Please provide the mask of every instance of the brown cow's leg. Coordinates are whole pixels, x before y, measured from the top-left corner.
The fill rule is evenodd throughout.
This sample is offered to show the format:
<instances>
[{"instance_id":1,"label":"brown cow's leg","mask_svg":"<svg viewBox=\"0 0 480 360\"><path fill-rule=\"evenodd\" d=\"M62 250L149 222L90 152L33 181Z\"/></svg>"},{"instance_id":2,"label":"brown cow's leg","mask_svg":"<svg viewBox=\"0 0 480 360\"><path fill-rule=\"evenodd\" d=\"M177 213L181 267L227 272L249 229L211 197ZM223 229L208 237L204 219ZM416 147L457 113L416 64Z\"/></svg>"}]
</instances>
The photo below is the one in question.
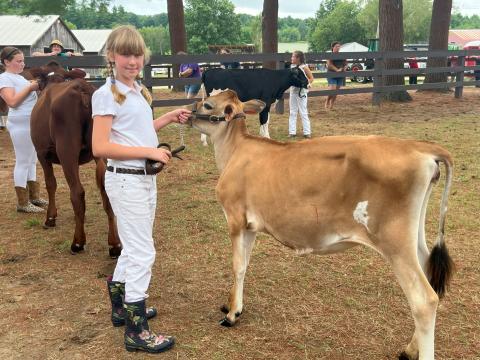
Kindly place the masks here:
<instances>
[{"instance_id":1,"label":"brown cow's leg","mask_svg":"<svg viewBox=\"0 0 480 360\"><path fill-rule=\"evenodd\" d=\"M72 255L84 250L84 247L86 240L84 229L85 215L85 191L80 181L79 172L78 156L75 155L74 158L64 159L60 158L64 174L70 189L70 197L75 216L75 229L74 238L71 247ZM73 150L71 154L76 154Z\"/></svg>"},{"instance_id":2,"label":"brown cow's leg","mask_svg":"<svg viewBox=\"0 0 480 360\"><path fill-rule=\"evenodd\" d=\"M237 231L231 229L230 233L233 250L233 264L234 282L230 294L228 308L223 307L223 311L228 311L227 315L220 321L220 325L229 327L234 325L238 316L240 316L243 310L243 296L244 278L249 262L252 249L255 242L256 232L251 231L244 229Z\"/></svg>"},{"instance_id":3,"label":"brown cow's leg","mask_svg":"<svg viewBox=\"0 0 480 360\"><path fill-rule=\"evenodd\" d=\"M57 211L55 200L55 195L57 187L57 184L53 169L52 163L48 161L44 158L38 155L38 159L42 167L44 174L45 178L45 182L49 200L47 209L46 220L44 224L44 228L47 229L53 227L55 227L56 223Z\"/></svg>"},{"instance_id":4,"label":"brown cow's leg","mask_svg":"<svg viewBox=\"0 0 480 360\"><path fill-rule=\"evenodd\" d=\"M101 159L96 159L96 175L97 185L100 191L102 199L104 209L107 215L108 219L108 227L109 225L108 235L109 255L113 258L117 258L120 254L122 248L117 230L114 213L107 195L105 190L104 183L106 167L105 162Z\"/></svg>"}]
</instances>

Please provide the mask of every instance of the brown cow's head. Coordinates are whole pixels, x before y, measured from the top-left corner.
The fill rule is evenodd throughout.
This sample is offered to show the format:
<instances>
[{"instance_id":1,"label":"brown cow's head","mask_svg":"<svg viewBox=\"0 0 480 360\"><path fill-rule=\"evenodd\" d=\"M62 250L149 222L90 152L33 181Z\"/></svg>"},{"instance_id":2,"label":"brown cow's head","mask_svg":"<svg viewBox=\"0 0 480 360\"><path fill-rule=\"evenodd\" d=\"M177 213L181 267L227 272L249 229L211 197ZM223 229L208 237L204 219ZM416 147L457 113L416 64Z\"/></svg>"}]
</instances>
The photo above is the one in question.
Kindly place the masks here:
<instances>
[{"instance_id":1,"label":"brown cow's head","mask_svg":"<svg viewBox=\"0 0 480 360\"><path fill-rule=\"evenodd\" d=\"M197 102L191 105L192 113L190 120L191 125L207 135L211 135L220 128L225 128L222 124L226 124L239 118L245 118L245 114L256 114L262 111L265 107L265 103L259 100L251 100L244 102L240 101L235 91L227 89L209 97L202 101Z\"/></svg>"},{"instance_id":2,"label":"brown cow's head","mask_svg":"<svg viewBox=\"0 0 480 360\"><path fill-rule=\"evenodd\" d=\"M39 67L29 69L25 71L25 78L30 79L36 79L39 84L39 90L42 91L48 84L55 83L60 83L69 80L79 78L84 78L86 74L85 72L79 69L74 69L67 72L61 65L54 61L52 61L46 65Z\"/></svg>"}]
</instances>

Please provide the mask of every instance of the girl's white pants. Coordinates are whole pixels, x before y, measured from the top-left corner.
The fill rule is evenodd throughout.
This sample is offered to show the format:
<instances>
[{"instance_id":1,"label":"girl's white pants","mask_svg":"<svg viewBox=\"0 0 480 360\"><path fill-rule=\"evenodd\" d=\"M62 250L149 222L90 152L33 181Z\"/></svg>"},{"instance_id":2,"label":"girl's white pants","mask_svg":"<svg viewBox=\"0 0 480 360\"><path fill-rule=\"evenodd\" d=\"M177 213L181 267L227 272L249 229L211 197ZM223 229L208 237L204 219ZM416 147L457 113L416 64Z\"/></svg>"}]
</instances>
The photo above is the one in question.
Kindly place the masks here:
<instances>
[{"instance_id":1,"label":"girl's white pants","mask_svg":"<svg viewBox=\"0 0 480 360\"><path fill-rule=\"evenodd\" d=\"M13 144L15 155L14 180L15 187L19 187L26 188L27 184L27 181L36 181L36 167L37 155L31 139L30 130L30 116L8 116L7 127Z\"/></svg>"},{"instance_id":2,"label":"girl's white pants","mask_svg":"<svg viewBox=\"0 0 480 360\"><path fill-rule=\"evenodd\" d=\"M156 175L140 175L120 174L107 171L105 177L105 188L116 217L118 233L123 247L111 280L125 283L125 302L131 303L143 300L148 296L147 294L156 253L152 233L155 214L157 194L156 187Z\"/></svg>"},{"instance_id":3,"label":"girl's white pants","mask_svg":"<svg viewBox=\"0 0 480 360\"><path fill-rule=\"evenodd\" d=\"M291 87L290 90L289 106L290 110L289 123L289 135L296 135L297 112L299 113L302 120L303 134L306 135L311 135L311 131L310 122L308 115L307 102L307 91L303 88L301 92L301 96L299 96L299 88Z\"/></svg>"}]
</instances>

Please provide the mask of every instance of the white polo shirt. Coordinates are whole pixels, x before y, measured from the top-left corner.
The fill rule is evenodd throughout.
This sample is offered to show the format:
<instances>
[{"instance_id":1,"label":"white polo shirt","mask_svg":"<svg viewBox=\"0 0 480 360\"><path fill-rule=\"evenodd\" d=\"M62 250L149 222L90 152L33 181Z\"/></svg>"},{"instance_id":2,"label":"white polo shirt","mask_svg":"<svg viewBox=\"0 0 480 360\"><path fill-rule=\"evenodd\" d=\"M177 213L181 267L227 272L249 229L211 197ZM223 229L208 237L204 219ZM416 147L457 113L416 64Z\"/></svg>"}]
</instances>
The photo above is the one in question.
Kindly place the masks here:
<instances>
[{"instance_id":1,"label":"white polo shirt","mask_svg":"<svg viewBox=\"0 0 480 360\"><path fill-rule=\"evenodd\" d=\"M0 74L0 90L4 88L13 88L16 94L25 88L31 83L21 75L8 72L3 72L5 73ZM35 91L31 91L27 96L21 104L14 108L9 108L9 116L30 116L33 108L35 106L37 99L37 95Z\"/></svg>"},{"instance_id":2,"label":"white polo shirt","mask_svg":"<svg viewBox=\"0 0 480 360\"><path fill-rule=\"evenodd\" d=\"M127 146L157 147L158 141L156 132L154 128L152 110L147 102L141 93L141 88L138 84L134 84L134 89L116 80L117 89L127 97L122 105L116 102L111 91L111 79L108 78L105 84L94 92L92 99L92 117L98 115L113 115L112 126L110 136L110 142ZM116 160L112 159L108 159L108 165L111 166L131 168L144 168L146 159Z\"/></svg>"}]
</instances>

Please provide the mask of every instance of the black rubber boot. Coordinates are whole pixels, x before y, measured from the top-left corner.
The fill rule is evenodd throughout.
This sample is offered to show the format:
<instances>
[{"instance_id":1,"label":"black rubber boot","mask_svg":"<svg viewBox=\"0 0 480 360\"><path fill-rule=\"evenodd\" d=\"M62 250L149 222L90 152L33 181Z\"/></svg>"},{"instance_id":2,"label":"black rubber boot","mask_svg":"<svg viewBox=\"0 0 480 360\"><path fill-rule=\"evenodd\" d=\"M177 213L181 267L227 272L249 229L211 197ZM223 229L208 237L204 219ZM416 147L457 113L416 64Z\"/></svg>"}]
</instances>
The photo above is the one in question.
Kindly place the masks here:
<instances>
[{"instance_id":1,"label":"black rubber boot","mask_svg":"<svg viewBox=\"0 0 480 360\"><path fill-rule=\"evenodd\" d=\"M125 325L125 311L123 306L125 290L125 283L114 281L113 282L110 276L107 280L107 286L111 302L112 307L111 318L112 323L114 327L119 327ZM147 319L151 319L157 315L157 310L153 307L148 307L146 310L146 315Z\"/></svg>"},{"instance_id":2,"label":"black rubber boot","mask_svg":"<svg viewBox=\"0 0 480 360\"><path fill-rule=\"evenodd\" d=\"M126 314L126 325L124 338L125 342L126 351L145 351L151 353L159 353L167 350L174 346L175 341L173 337L171 336L157 334L149 329L146 315L145 300L132 303L124 303L124 307Z\"/></svg>"}]
</instances>

